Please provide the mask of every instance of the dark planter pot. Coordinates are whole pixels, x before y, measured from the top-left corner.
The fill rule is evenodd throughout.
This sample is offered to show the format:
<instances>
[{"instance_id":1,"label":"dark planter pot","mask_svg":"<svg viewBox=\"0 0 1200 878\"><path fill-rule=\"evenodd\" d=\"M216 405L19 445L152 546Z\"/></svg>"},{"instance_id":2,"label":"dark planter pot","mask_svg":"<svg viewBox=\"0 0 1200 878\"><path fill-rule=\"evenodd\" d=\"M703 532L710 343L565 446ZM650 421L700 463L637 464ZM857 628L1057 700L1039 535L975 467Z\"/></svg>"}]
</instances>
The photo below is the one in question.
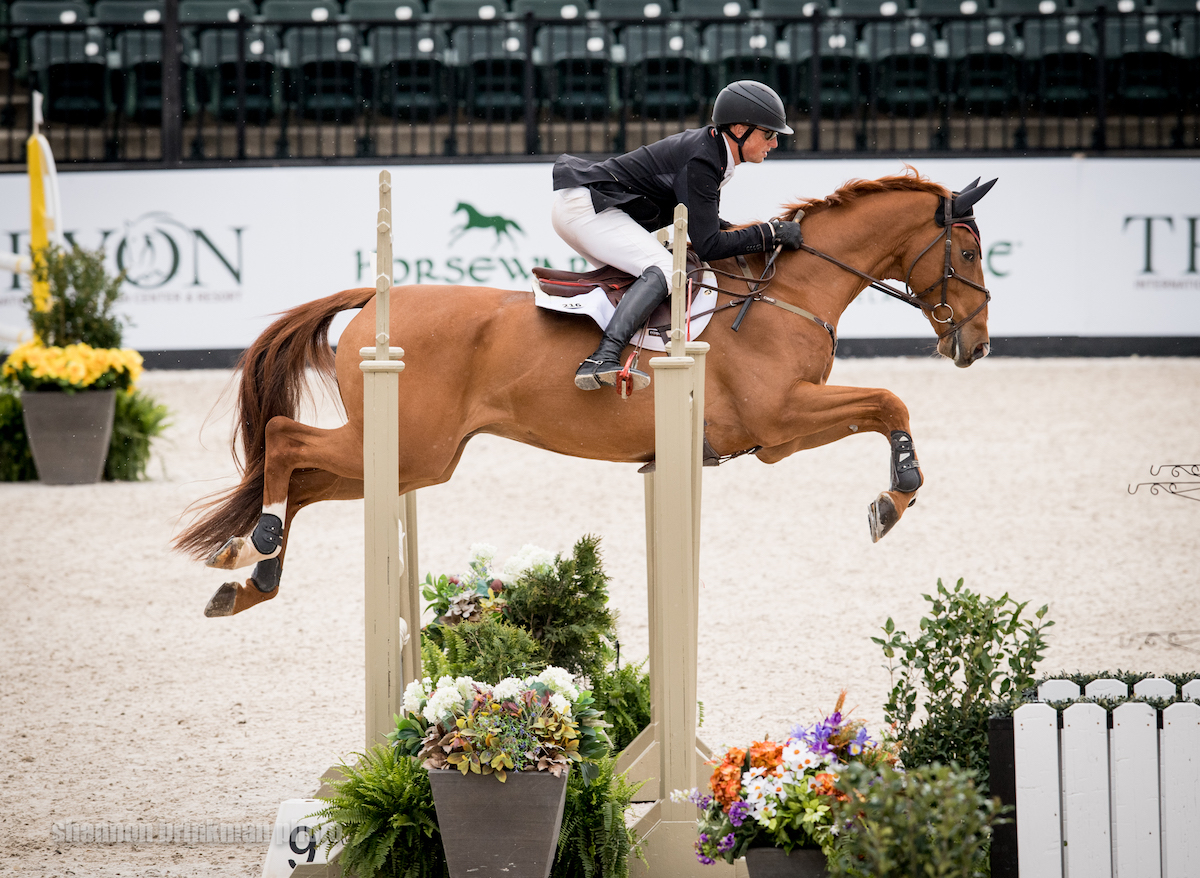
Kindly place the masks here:
<instances>
[{"instance_id":1,"label":"dark planter pot","mask_svg":"<svg viewBox=\"0 0 1200 878\"><path fill-rule=\"evenodd\" d=\"M59 485L96 483L102 476L112 434L116 391L111 390L85 391L70 394L52 391L23 392L21 396L24 422L31 451L40 481L45 484Z\"/></svg>"},{"instance_id":2,"label":"dark planter pot","mask_svg":"<svg viewBox=\"0 0 1200 878\"><path fill-rule=\"evenodd\" d=\"M503 784L493 776L465 775L453 770L431 770L429 774L438 821L451 878L549 878L564 812L567 773L558 779L546 772L510 772Z\"/></svg>"},{"instance_id":3,"label":"dark planter pot","mask_svg":"<svg viewBox=\"0 0 1200 878\"><path fill-rule=\"evenodd\" d=\"M795 849L789 854L780 848L763 847L746 850L747 869L751 878L828 878L829 874L826 868L826 857L820 849Z\"/></svg>"}]
</instances>

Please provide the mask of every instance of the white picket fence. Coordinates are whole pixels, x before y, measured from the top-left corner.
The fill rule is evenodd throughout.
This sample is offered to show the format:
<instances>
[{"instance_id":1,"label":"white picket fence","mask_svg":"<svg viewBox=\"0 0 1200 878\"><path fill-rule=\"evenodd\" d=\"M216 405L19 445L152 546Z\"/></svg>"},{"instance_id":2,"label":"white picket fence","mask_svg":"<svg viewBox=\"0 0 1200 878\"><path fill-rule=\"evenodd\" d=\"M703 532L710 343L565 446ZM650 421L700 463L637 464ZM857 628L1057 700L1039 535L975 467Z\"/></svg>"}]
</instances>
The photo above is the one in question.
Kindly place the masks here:
<instances>
[{"instance_id":1,"label":"white picket fence","mask_svg":"<svg viewBox=\"0 0 1200 878\"><path fill-rule=\"evenodd\" d=\"M1133 689L1138 696L1195 699L1175 703L1163 710L1160 729L1157 710L1144 703L1124 703L1113 710L1111 729L1105 709L1094 703L1072 704L1060 713L1045 703L1024 704L1014 714L1018 865L1021 878L1200 878L1200 702L1200 680L1189 682L1180 694L1169 680L1154 678L1140 681ZM1066 680L1052 680L1039 685L1039 702L1075 700L1081 696L1078 685ZM1127 696L1128 688L1118 680L1104 679L1091 682L1083 695L1101 697Z\"/></svg>"}]
</instances>

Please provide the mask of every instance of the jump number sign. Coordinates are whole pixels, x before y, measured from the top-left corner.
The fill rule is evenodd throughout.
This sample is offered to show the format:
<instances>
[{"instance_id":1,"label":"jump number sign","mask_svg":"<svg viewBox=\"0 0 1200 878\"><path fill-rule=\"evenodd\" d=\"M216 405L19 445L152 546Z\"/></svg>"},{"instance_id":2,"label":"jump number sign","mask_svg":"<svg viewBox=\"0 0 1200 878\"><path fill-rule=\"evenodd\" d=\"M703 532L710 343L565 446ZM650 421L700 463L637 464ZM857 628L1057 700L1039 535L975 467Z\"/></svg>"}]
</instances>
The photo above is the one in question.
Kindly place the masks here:
<instances>
[{"instance_id":1,"label":"jump number sign","mask_svg":"<svg viewBox=\"0 0 1200 878\"><path fill-rule=\"evenodd\" d=\"M295 867L306 864L322 864L328 861L325 846L325 833L327 829L313 815L327 804L317 799L293 799L282 802L279 808L270 844L264 864L262 878L290 878ZM330 853L336 852L340 847L340 842Z\"/></svg>"}]
</instances>

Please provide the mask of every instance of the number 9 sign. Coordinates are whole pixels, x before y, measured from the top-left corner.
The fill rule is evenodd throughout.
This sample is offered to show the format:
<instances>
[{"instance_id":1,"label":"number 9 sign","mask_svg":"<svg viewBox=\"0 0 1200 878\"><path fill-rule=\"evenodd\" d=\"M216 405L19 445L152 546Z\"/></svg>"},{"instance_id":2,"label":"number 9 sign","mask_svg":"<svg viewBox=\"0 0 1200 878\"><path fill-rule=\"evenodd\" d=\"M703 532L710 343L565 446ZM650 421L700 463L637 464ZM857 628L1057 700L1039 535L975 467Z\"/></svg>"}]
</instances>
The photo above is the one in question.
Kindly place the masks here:
<instances>
[{"instance_id":1,"label":"number 9 sign","mask_svg":"<svg viewBox=\"0 0 1200 878\"><path fill-rule=\"evenodd\" d=\"M295 868L305 864L323 864L327 862L325 846L326 832L330 829L319 823L314 814L327 804L317 799L292 799L282 802L279 808L270 844L264 864L262 878L290 878ZM340 841L330 853L335 853L341 846Z\"/></svg>"}]
</instances>

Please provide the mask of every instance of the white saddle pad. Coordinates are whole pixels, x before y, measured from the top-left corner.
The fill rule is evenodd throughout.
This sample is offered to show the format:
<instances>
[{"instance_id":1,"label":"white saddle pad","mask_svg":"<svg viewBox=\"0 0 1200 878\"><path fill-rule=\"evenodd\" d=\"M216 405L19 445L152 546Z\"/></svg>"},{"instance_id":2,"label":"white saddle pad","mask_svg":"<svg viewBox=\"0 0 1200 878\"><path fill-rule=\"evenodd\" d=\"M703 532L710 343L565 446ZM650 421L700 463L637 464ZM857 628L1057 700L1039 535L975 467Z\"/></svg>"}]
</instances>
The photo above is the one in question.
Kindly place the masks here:
<instances>
[{"instance_id":1,"label":"white saddle pad","mask_svg":"<svg viewBox=\"0 0 1200 878\"><path fill-rule=\"evenodd\" d=\"M532 283L536 306L552 311L589 316L604 330L616 311L604 291L597 287L585 293L570 297L553 296L544 292L535 276ZM691 310L697 316L691 321L689 338L697 341L708 324L718 300L716 291L707 287L716 287L716 276L710 271L704 271L701 281L708 286L700 289L693 299ZM666 345L658 334L644 328L636 333L630 344L652 351L666 352Z\"/></svg>"}]
</instances>

